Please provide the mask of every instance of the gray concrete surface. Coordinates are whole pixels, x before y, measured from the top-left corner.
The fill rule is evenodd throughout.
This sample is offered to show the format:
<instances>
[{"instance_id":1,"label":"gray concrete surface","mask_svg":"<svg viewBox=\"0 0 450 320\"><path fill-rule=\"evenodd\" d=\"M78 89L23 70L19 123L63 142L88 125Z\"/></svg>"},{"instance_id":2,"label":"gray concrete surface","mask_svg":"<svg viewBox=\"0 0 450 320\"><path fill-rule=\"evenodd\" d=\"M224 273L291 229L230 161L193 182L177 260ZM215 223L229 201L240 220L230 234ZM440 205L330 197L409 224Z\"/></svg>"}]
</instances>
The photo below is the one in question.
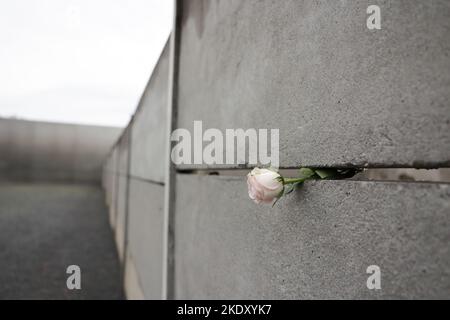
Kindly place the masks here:
<instances>
[{"instance_id":1,"label":"gray concrete surface","mask_svg":"<svg viewBox=\"0 0 450 320\"><path fill-rule=\"evenodd\" d=\"M450 167L450 125L450 37L450 2L442 0L355 1L297 0L193 1L182 0L182 16L179 70L174 71L178 127L192 130L194 120L203 120L203 129L280 128L280 165L287 170L301 166L333 166L402 167L391 172L373 171L364 178L412 180L410 168ZM174 194L175 220L169 227L169 243L175 242L175 253L169 244L169 260L174 257L175 273L168 267L168 276L175 281L175 298L259 298L369 298L450 298L450 204L450 185L442 182L442 174L413 174L419 179L432 177L442 183L352 181L330 181L310 183L272 208L254 204L248 199L245 181L234 164L227 177L207 176L192 172L178 175ZM168 48L167 44L142 96L132 124L130 173L124 161L126 146L117 143L108 163L105 185L120 253L125 251L125 285L128 298L161 298L163 235L164 154L168 75ZM382 30L371 31L366 28L366 8L373 3L381 6ZM366 287L368 265L379 265L382 273L382 290L373 292ZM127 248L121 250L124 235L123 217L126 192L124 181L128 173L130 177ZM115 154L119 163L113 165ZM179 166L183 169L198 166Z\"/></svg>"},{"instance_id":2,"label":"gray concrete surface","mask_svg":"<svg viewBox=\"0 0 450 320\"><path fill-rule=\"evenodd\" d=\"M116 175L117 183L116 206L114 221L113 223L115 232L116 243L119 253L119 257L122 262L124 261L126 220L128 201L128 188L129 152L130 132L129 127L124 133L118 145L118 158L117 177Z\"/></svg>"},{"instance_id":3,"label":"gray concrete surface","mask_svg":"<svg viewBox=\"0 0 450 320\"><path fill-rule=\"evenodd\" d=\"M132 152L130 173L133 176L157 182L164 182L164 177L166 157L166 144L168 143L167 130L167 111L169 60L169 42L167 42L144 92L134 118L131 145Z\"/></svg>"},{"instance_id":4,"label":"gray concrete surface","mask_svg":"<svg viewBox=\"0 0 450 320\"><path fill-rule=\"evenodd\" d=\"M105 173L109 176L109 180L107 182L107 187L105 193L109 194L106 199L107 201L109 212L109 221L112 228L116 227L115 226L115 222L117 209L117 200L118 178L118 147L119 146L115 145L112 150L109 157L110 165L108 171Z\"/></svg>"},{"instance_id":5,"label":"gray concrete surface","mask_svg":"<svg viewBox=\"0 0 450 320\"><path fill-rule=\"evenodd\" d=\"M134 179L130 180L130 205L128 231L128 252L134 262L137 276L145 298L148 299L161 299L162 295L161 291L162 287L162 274L163 234L164 230L163 225L163 209L164 187L156 184Z\"/></svg>"},{"instance_id":6,"label":"gray concrete surface","mask_svg":"<svg viewBox=\"0 0 450 320\"><path fill-rule=\"evenodd\" d=\"M404 183L341 181L310 182L293 194L283 199L274 207L254 204L248 197L245 178L190 175L178 175L175 223L175 267L176 299L303 299L322 298L326 299L431 298L450 298L450 185L431 183ZM370 265L378 265L381 269L381 290L368 290L366 269Z\"/></svg>"},{"instance_id":7,"label":"gray concrete surface","mask_svg":"<svg viewBox=\"0 0 450 320\"><path fill-rule=\"evenodd\" d=\"M97 187L84 185L48 184L0 184L0 299L123 299L120 269L112 233L109 227L103 192ZM66 267L74 264L81 267L81 290L68 290L66 286Z\"/></svg>"},{"instance_id":8,"label":"gray concrete surface","mask_svg":"<svg viewBox=\"0 0 450 320\"><path fill-rule=\"evenodd\" d=\"M100 183L103 163L109 150L121 132L120 128L53 123L7 119L0 119L0 180L7 181L32 181L81 182Z\"/></svg>"},{"instance_id":9,"label":"gray concrete surface","mask_svg":"<svg viewBox=\"0 0 450 320\"><path fill-rule=\"evenodd\" d=\"M108 195L108 200L111 204L110 215L120 259L125 262L126 273L125 282L127 297L134 298L160 299L162 295L162 268L163 212L162 212L164 189L162 185L164 181L165 155L168 138L166 138L169 59L168 42L165 47L141 98L132 123L113 149L104 166L104 177L105 189ZM130 176L129 211L127 214L127 176ZM130 167L128 167L128 156L130 156ZM118 162L114 165L115 158Z\"/></svg>"},{"instance_id":10,"label":"gray concrete surface","mask_svg":"<svg viewBox=\"0 0 450 320\"><path fill-rule=\"evenodd\" d=\"M312 1L308 0L188 1L183 2L183 18L181 37L178 106L178 127L192 129L194 120L203 120L203 128L280 128L280 161L282 167L315 166L392 166L415 167L450 166L450 148L442 147L450 145L450 36L450 2L445 0ZM367 7L374 4L381 6L382 29L374 31L366 28Z\"/></svg>"},{"instance_id":11,"label":"gray concrete surface","mask_svg":"<svg viewBox=\"0 0 450 320\"><path fill-rule=\"evenodd\" d=\"M114 219L114 224L115 238L116 244L118 251L120 260L123 261L124 257L125 235L127 207L127 188L128 184L126 174L119 174L117 180L118 178L117 201L117 205L116 216Z\"/></svg>"}]
</instances>

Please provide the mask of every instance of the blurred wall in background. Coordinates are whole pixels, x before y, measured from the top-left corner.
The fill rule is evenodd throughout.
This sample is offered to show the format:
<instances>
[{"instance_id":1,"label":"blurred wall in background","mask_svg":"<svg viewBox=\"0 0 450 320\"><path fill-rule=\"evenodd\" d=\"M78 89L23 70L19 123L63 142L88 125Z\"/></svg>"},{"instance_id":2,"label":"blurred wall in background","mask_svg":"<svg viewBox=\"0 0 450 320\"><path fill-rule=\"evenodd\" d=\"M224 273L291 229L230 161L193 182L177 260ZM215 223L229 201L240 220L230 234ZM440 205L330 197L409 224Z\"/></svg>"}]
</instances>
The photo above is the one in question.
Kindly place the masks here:
<instances>
[{"instance_id":1,"label":"blurred wall in background","mask_svg":"<svg viewBox=\"0 0 450 320\"><path fill-rule=\"evenodd\" d=\"M47 181L99 183L101 178L101 172L102 164L109 150L117 139L122 129L121 128L67 124L39 122L0 118L0 181Z\"/></svg>"}]
</instances>

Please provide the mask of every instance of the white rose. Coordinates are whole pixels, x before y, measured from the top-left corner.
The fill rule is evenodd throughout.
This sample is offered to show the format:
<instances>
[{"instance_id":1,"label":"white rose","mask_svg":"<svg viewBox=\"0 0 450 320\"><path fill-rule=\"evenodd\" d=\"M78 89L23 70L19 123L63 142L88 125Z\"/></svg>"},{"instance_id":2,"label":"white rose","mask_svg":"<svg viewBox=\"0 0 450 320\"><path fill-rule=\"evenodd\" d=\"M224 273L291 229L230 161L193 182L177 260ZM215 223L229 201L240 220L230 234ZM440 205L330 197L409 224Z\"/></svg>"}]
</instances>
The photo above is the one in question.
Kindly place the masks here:
<instances>
[{"instance_id":1,"label":"white rose","mask_svg":"<svg viewBox=\"0 0 450 320\"><path fill-rule=\"evenodd\" d=\"M283 183L278 179L281 177L277 172L267 169L254 168L247 176L248 192L249 196L254 202L258 203L271 203L274 199L278 197L280 193L283 189Z\"/></svg>"}]
</instances>

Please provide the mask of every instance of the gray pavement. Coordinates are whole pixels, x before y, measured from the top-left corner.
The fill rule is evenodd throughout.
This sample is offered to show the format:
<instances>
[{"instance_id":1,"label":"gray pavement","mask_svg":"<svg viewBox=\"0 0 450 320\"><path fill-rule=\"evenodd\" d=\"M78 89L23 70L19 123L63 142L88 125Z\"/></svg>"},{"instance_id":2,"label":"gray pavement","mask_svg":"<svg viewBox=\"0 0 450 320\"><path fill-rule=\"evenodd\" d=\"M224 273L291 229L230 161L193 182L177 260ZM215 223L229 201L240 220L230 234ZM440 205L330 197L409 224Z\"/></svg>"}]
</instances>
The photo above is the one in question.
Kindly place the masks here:
<instances>
[{"instance_id":1,"label":"gray pavement","mask_svg":"<svg viewBox=\"0 0 450 320\"><path fill-rule=\"evenodd\" d=\"M103 193L100 187L85 185L45 184L0 184L0 299L122 299L123 295L119 262L113 239L113 234L109 227ZM69 265L78 265L81 269L81 290L68 290L66 284L67 276L66 269Z\"/></svg>"}]
</instances>

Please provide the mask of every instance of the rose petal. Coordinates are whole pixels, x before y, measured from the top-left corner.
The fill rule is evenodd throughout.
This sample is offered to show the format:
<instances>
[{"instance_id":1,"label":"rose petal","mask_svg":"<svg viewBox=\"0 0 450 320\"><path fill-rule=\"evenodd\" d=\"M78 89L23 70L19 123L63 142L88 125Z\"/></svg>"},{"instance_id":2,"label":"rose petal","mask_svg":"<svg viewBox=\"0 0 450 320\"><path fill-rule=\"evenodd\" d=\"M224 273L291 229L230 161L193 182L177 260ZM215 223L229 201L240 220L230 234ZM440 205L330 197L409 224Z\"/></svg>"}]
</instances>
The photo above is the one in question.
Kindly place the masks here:
<instances>
[{"instance_id":1,"label":"rose petal","mask_svg":"<svg viewBox=\"0 0 450 320\"><path fill-rule=\"evenodd\" d=\"M282 184L281 182L276 179L281 176L280 175L274 172L267 172L261 174L257 176L255 176L255 178L258 182L260 184L266 188L266 189L275 190L279 189Z\"/></svg>"}]
</instances>

